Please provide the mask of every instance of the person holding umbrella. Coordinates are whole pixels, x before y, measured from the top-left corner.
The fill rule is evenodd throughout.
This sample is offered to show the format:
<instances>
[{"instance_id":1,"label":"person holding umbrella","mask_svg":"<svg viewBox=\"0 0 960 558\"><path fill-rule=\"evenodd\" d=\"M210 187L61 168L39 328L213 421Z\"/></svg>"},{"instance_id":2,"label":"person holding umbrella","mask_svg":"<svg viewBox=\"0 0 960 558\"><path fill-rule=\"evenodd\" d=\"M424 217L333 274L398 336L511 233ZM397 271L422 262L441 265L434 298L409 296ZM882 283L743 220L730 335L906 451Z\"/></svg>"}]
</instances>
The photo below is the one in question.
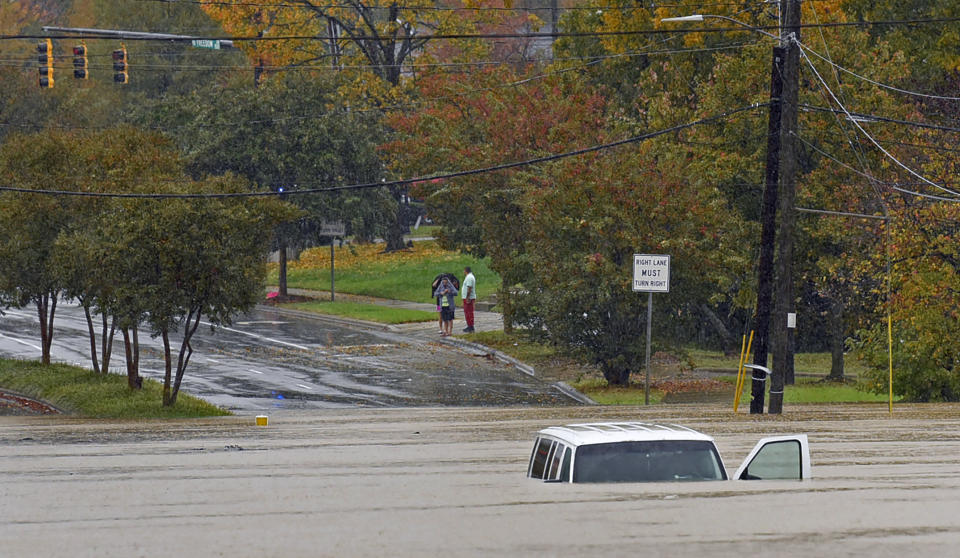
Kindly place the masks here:
<instances>
[{"instance_id":1,"label":"person holding umbrella","mask_svg":"<svg viewBox=\"0 0 960 558\"><path fill-rule=\"evenodd\" d=\"M440 279L440 285L433 294L438 300L440 306L441 322L441 335L449 337L452 333L452 325L455 315L455 298L458 292L450 278L445 276Z\"/></svg>"},{"instance_id":2,"label":"person holding umbrella","mask_svg":"<svg viewBox=\"0 0 960 558\"><path fill-rule=\"evenodd\" d=\"M438 322L440 330L440 335L444 334L442 311L442 302L441 297L436 295L436 292L441 285L443 279L447 277L455 289L459 289L460 283L456 276L448 272L444 272L437 275L432 282L431 289L431 296L435 298L436 300L438 316Z\"/></svg>"}]
</instances>

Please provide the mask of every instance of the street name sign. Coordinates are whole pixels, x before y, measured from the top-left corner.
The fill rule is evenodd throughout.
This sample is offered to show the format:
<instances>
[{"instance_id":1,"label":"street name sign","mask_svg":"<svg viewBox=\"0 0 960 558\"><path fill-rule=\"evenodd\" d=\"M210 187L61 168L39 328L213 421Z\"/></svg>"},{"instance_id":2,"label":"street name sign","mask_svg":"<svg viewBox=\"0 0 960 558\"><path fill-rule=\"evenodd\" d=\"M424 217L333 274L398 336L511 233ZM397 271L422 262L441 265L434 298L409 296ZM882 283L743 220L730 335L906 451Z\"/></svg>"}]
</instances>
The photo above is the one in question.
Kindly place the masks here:
<instances>
[{"instance_id":1,"label":"street name sign","mask_svg":"<svg viewBox=\"0 0 960 558\"><path fill-rule=\"evenodd\" d=\"M221 44L220 40L208 39L195 39L191 41L191 45L196 48L214 49L217 50L221 49Z\"/></svg>"},{"instance_id":2,"label":"street name sign","mask_svg":"<svg viewBox=\"0 0 960 558\"><path fill-rule=\"evenodd\" d=\"M670 274L670 255L634 254L633 292L657 292L664 293L669 292Z\"/></svg>"}]
</instances>

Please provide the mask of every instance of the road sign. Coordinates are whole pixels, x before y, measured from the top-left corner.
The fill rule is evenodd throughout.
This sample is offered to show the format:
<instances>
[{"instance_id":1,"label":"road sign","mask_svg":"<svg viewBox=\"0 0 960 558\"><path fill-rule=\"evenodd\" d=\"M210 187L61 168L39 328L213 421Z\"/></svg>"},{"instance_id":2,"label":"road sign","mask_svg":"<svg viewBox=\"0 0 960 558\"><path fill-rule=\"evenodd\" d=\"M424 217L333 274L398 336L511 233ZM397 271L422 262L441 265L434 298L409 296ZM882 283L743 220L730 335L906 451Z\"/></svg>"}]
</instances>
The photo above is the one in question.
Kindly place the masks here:
<instances>
[{"instance_id":1,"label":"road sign","mask_svg":"<svg viewBox=\"0 0 960 558\"><path fill-rule=\"evenodd\" d=\"M669 292L670 272L670 255L634 254L633 292Z\"/></svg>"},{"instance_id":2,"label":"road sign","mask_svg":"<svg viewBox=\"0 0 960 558\"><path fill-rule=\"evenodd\" d=\"M323 222L322 221L318 235L323 236L341 237L345 236L345 225L341 220L336 222Z\"/></svg>"},{"instance_id":3,"label":"road sign","mask_svg":"<svg viewBox=\"0 0 960 558\"><path fill-rule=\"evenodd\" d=\"M191 45L196 48L214 49L217 50L221 49L221 44L220 40L206 39L195 39L191 41Z\"/></svg>"}]
</instances>

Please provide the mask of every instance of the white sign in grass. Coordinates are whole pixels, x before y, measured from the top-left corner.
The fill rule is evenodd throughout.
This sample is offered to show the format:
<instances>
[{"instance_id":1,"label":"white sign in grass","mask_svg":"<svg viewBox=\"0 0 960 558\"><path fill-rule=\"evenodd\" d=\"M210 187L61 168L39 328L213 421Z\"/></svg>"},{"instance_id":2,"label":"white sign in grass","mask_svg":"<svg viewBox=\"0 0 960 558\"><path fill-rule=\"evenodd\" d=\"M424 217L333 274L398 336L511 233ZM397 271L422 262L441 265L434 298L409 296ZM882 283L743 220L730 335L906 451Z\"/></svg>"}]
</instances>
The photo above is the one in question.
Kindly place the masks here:
<instances>
[{"instance_id":1,"label":"white sign in grass","mask_svg":"<svg viewBox=\"0 0 960 558\"><path fill-rule=\"evenodd\" d=\"M670 255L634 254L633 292L659 292L664 293L669 292L670 274Z\"/></svg>"}]
</instances>

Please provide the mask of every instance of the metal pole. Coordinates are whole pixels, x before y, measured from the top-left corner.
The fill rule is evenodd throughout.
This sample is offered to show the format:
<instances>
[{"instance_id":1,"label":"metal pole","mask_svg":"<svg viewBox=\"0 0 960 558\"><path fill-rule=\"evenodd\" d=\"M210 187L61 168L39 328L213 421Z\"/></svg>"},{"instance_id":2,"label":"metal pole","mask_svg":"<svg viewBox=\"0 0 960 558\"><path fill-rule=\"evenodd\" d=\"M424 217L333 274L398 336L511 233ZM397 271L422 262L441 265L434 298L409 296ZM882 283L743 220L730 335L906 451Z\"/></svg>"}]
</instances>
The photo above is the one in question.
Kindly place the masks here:
<instances>
[{"instance_id":1,"label":"metal pole","mask_svg":"<svg viewBox=\"0 0 960 558\"><path fill-rule=\"evenodd\" d=\"M645 401L645 405L649 405L650 373L651 338L652 324L652 292L648 292L647 314L646 333L645 380L644 389Z\"/></svg>"},{"instance_id":2,"label":"metal pole","mask_svg":"<svg viewBox=\"0 0 960 558\"><path fill-rule=\"evenodd\" d=\"M47 33L73 33L79 35L79 37L103 37L125 39L146 39L167 40L181 42L197 40L218 40L221 48L233 48L233 44L232 40L224 39L215 39L210 37L181 35L175 34L122 30L91 28L81 28L50 26L45 26L41 29Z\"/></svg>"}]
</instances>

